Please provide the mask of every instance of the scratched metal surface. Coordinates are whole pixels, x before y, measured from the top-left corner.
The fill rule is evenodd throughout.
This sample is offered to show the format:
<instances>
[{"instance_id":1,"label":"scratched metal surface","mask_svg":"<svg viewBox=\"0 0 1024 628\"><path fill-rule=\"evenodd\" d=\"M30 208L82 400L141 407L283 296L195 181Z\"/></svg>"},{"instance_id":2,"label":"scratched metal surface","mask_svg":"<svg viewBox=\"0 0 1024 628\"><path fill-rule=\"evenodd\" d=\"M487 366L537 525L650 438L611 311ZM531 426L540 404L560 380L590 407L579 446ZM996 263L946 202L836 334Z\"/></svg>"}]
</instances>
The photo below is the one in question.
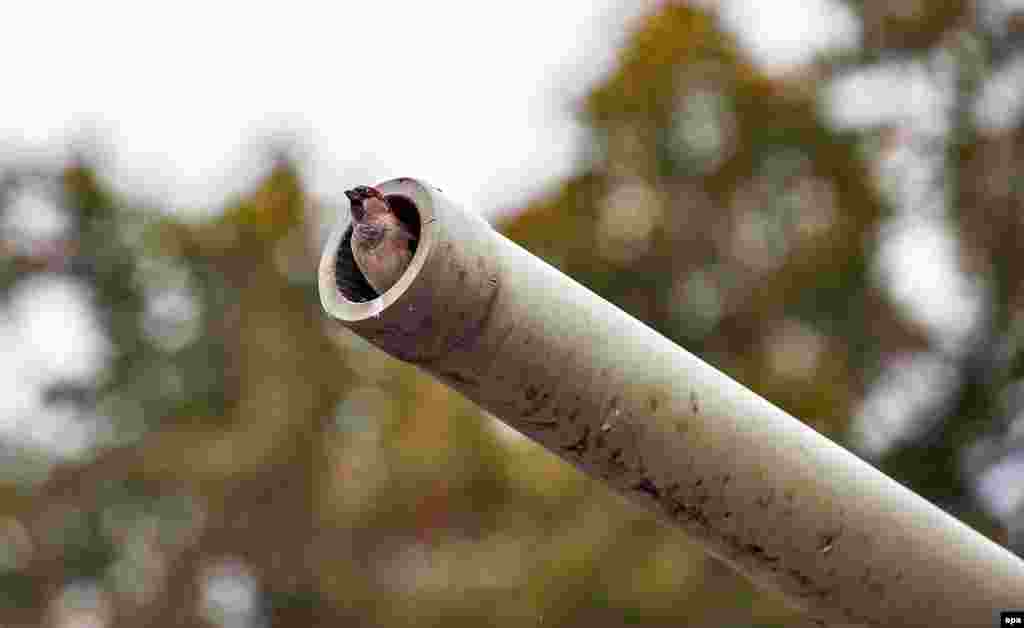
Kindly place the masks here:
<instances>
[{"instance_id":1,"label":"scratched metal surface","mask_svg":"<svg viewBox=\"0 0 1024 628\"><path fill-rule=\"evenodd\" d=\"M412 179L396 179L377 187L411 200L419 210L422 230L419 247L407 274L381 298L366 302L349 301L341 291L347 280L335 276L340 235L327 245L320 269L321 296L327 313L395 357L413 362L576 467L683 530L757 584L779 591L823 625L912 626L989 626L999 611L1024 601L1024 563L706 363L676 345L499 234L476 215L456 207L437 190Z\"/></svg>"}]
</instances>

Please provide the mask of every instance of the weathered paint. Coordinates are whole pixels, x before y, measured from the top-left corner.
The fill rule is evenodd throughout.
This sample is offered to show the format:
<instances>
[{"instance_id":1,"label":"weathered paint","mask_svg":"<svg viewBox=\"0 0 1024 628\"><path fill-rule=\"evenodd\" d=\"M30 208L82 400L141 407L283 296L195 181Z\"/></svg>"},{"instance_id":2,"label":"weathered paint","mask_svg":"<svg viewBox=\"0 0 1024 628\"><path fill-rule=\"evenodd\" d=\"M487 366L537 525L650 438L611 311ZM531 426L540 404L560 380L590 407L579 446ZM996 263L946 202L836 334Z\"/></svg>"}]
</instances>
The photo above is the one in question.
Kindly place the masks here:
<instances>
[{"instance_id":1,"label":"weathered paint","mask_svg":"<svg viewBox=\"0 0 1024 628\"><path fill-rule=\"evenodd\" d=\"M757 583L783 593L788 600L829 625L902 626L991 626L999 610L1019 606L1024 597L1024 562L877 471L869 465L492 230L481 218L454 205L436 189L411 179L396 179L377 186L386 194L399 194L416 205L421 219L421 241L407 273L381 298L363 303L348 299L341 289L354 283L334 273L352 267L335 259L344 244L344 224L327 243L319 274L321 299L328 314L392 355L416 364L557 455L698 539L706 549Z\"/></svg>"}]
</instances>

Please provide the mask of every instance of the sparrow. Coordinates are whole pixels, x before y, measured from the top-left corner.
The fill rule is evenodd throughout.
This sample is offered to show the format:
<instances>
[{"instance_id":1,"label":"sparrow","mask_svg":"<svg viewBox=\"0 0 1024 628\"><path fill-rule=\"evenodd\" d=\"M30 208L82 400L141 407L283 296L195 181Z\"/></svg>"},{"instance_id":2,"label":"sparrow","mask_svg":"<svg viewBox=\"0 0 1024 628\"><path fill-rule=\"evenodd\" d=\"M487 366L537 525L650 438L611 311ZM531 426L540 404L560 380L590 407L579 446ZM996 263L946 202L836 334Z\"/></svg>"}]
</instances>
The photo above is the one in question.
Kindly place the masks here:
<instances>
[{"instance_id":1,"label":"sparrow","mask_svg":"<svg viewBox=\"0 0 1024 628\"><path fill-rule=\"evenodd\" d=\"M354 260L372 288L380 295L394 285L404 272L411 261L415 247L416 237L413 232L397 215L379 190L368 186L359 186L345 192L350 202L353 229L351 239L351 248Z\"/></svg>"}]
</instances>

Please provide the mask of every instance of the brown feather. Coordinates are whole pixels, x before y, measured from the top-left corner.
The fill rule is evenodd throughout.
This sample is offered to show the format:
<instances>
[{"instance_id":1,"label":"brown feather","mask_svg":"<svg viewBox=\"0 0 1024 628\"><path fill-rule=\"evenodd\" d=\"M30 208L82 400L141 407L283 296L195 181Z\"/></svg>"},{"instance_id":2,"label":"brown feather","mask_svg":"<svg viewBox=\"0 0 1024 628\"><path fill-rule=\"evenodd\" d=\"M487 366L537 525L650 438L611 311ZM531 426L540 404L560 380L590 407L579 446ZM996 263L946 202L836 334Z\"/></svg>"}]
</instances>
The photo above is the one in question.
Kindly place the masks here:
<instances>
[{"instance_id":1,"label":"brown feather","mask_svg":"<svg viewBox=\"0 0 1024 628\"><path fill-rule=\"evenodd\" d=\"M383 294L396 283L411 262L416 238L408 227L395 215L382 195L378 194L349 195L353 205L353 229L351 245L354 260L368 282L378 294Z\"/></svg>"}]
</instances>

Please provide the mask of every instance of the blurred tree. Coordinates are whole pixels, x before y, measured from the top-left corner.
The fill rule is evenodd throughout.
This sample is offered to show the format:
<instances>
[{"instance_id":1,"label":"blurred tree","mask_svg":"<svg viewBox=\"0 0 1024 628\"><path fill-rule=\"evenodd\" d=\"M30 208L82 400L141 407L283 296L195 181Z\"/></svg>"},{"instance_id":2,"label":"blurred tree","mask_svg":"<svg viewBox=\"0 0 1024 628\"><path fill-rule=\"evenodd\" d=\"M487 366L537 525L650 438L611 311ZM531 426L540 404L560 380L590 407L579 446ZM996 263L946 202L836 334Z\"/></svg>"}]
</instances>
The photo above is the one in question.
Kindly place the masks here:
<instances>
[{"instance_id":1,"label":"blurred tree","mask_svg":"<svg viewBox=\"0 0 1024 628\"><path fill-rule=\"evenodd\" d=\"M83 287L108 348L94 376L54 377L41 391L41 401L87 435L77 448L27 444L12 431L0 433L6 472L0 480L0 625L165 626L459 626L788 625L796 616L669 531L478 412L445 388L325 323L315 291L316 238L309 226L320 208L305 195L294 165L282 154L258 186L208 221L187 222L118 197L85 159L57 171L16 162L0 171L0 297L8 308L49 278ZM900 416L905 427L879 451L883 469L990 535L998 529L973 487L994 462L1020 455L1021 273L1014 261L1021 236L1021 118L999 126L978 122L986 90L1020 63L1021 17L986 3L851 3L865 31L861 50L829 56L785 77L769 77L748 58L708 10L669 2L638 21L612 72L580 104L588 130L584 164L553 193L503 221L503 232L832 438L842 439L910 356L933 356L950 375ZM932 186L960 247L963 271L985 286L980 314L961 343L935 333L878 278L880 238L895 217L911 211L878 183L889 154L910 145L942 162ZM908 64L927 65L950 94L947 125L923 139L911 123L848 131L831 122L825 104L832 85L860 74ZM33 240L19 231L12 215L26 193L45 196L70 226Z\"/></svg>"}]
</instances>

